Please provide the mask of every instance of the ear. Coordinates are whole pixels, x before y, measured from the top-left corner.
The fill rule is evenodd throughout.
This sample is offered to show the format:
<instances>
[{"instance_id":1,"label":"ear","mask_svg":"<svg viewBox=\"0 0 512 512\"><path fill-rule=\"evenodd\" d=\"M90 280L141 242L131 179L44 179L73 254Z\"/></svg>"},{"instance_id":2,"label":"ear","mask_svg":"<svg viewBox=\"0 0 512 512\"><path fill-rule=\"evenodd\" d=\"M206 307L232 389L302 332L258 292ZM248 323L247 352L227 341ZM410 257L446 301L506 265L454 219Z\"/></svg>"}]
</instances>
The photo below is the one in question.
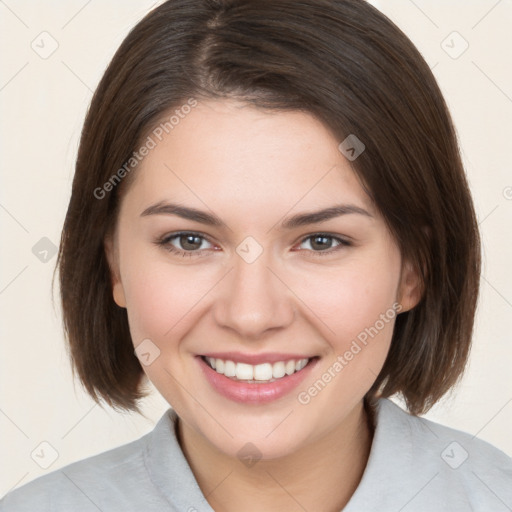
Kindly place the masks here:
<instances>
[{"instance_id":1,"label":"ear","mask_svg":"<svg viewBox=\"0 0 512 512\"><path fill-rule=\"evenodd\" d=\"M417 305L421 299L422 295L422 285L421 278L416 267L407 260L403 263L398 292L397 301L403 306L401 312L409 311Z\"/></svg>"},{"instance_id":2,"label":"ear","mask_svg":"<svg viewBox=\"0 0 512 512\"><path fill-rule=\"evenodd\" d=\"M113 298L118 306L124 308L126 307L126 301L123 287L120 276L117 245L113 239L113 235L107 235L104 240L104 247L107 260L109 264L111 279Z\"/></svg>"}]
</instances>

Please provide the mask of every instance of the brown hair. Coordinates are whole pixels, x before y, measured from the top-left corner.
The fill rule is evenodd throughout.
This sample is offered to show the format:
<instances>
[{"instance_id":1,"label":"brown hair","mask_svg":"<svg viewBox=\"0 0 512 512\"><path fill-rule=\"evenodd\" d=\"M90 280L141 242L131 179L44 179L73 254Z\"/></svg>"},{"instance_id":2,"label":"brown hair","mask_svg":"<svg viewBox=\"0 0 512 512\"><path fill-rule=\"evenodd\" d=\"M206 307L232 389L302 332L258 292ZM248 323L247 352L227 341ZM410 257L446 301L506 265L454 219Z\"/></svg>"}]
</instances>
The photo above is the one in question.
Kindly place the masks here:
<instances>
[{"instance_id":1,"label":"brown hair","mask_svg":"<svg viewBox=\"0 0 512 512\"><path fill-rule=\"evenodd\" d=\"M137 401L145 396L140 386L143 372L132 346L126 310L117 306L112 297L111 277L104 246L105 237L115 228L119 201L136 171L118 173L119 187L112 182L113 175L129 160L146 135L171 109L186 103L188 98L238 98L262 108L307 111L319 118L340 141L354 133L367 149L351 163L397 242L403 258L413 263L422 280L422 297L416 308L398 315L388 357L367 398L401 393L411 414L423 414L455 384L464 370L469 352L479 285L480 242L476 218L450 115L431 70L409 39L383 14L362 0L171 0L157 7L133 28L115 54L95 92L82 131L71 197L61 239L58 261L63 317L74 370L96 402L102 399L115 408L139 411Z\"/></svg>"}]
</instances>

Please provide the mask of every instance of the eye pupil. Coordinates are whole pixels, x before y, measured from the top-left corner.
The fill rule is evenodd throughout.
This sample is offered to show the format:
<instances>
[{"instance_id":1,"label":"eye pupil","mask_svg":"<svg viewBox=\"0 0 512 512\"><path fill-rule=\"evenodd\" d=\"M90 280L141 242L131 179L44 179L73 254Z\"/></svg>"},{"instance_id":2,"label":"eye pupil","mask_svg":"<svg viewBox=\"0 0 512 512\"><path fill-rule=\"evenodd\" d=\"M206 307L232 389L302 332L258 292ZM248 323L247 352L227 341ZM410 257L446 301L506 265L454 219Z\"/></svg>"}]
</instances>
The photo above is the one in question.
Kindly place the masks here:
<instances>
[{"instance_id":1,"label":"eye pupil","mask_svg":"<svg viewBox=\"0 0 512 512\"><path fill-rule=\"evenodd\" d=\"M180 245L186 250L191 250L198 249L201 245L201 237L191 234L180 235Z\"/></svg>"},{"instance_id":2,"label":"eye pupil","mask_svg":"<svg viewBox=\"0 0 512 512\"><path fill-rule=\"evenodd\" d=\"M329 248L332 243L332 241L331 237L327 237L322 235L319 235L312 238L312 247L322 249ZM316 241L320 240L320 242L319 243Z\"/></svg>"}]
</instances>

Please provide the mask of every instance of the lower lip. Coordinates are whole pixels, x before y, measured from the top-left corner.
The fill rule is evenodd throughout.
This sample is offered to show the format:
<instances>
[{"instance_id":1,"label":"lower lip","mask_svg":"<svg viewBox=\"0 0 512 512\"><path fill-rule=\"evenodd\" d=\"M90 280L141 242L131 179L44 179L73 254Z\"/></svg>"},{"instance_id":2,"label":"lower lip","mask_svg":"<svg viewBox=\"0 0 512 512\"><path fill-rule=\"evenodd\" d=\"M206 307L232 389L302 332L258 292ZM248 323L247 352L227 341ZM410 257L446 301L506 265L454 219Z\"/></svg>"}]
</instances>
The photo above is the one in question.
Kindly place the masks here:
<instances>
[{"instance_id":1,"label":"lower lip","mask_svg":"<svg viewBox=\"0 0 512 512\"><path fill-rule=\"evenodd\" d=\"M259 404L271 402L285 396L298 386L311 372L318 360L317 358L312 359L303 369L291 375L288 375L269 383L249 383L241 381L235 381L215 371L198 355L197 360L209 383L220 394L236 402L243 403Z\"/></svg>"}]
</instances>

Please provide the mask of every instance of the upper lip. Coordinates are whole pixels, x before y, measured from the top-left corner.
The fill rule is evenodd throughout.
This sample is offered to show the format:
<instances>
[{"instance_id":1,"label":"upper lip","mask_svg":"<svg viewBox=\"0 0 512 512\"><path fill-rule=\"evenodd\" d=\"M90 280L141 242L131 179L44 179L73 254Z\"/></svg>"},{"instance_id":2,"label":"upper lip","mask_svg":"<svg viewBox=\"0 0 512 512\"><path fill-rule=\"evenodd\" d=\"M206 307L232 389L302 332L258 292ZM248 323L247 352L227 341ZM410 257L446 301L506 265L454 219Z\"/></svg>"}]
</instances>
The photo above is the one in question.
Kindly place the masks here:
<instances>
[{"instance_id":1,"label":"upper lip","mask_svg":"<svg viewBox=\"0 0 512 512\"><path fill-rule=\"evenodd\" d=\"M270 353L250 354L238 352L211 352L202 354L203 357L209 357L217 359L230 360L236 363L244 363L254 365L265 363L274 363L282 361L309 359L316 357L302 354L286 353Z\"/></svg>"}]
</instances>

